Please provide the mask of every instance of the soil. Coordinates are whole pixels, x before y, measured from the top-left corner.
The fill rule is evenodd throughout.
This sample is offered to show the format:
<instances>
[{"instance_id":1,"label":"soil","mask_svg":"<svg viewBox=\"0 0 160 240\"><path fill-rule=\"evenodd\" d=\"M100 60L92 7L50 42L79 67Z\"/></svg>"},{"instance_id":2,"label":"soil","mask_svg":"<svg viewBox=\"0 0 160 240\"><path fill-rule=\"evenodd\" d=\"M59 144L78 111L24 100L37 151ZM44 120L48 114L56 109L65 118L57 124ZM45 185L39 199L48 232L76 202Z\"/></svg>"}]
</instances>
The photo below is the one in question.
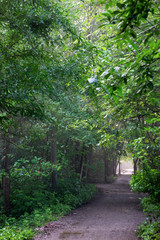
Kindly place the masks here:
<instances>
[{"instance_id":1,"label":"soil","mask_svg":"<svg viewBox=\"0 0 160 240\"><path fill-rule=\"evenodd\" d=\"M56 222L51 222L42 228L41 227L42 232L35 237L35 240L59 240L63 239L68 240L136 240L137 238L135 234L138 224L144 221L144 216L142 212L139 208L139 199L141 196L131 191L129 185L130 176L126 175L121 175L115 182L111 184L97 184L98 192L97 196L89 203L73 211L68 215L60 219Z\"/></svg>"}]
</instances>

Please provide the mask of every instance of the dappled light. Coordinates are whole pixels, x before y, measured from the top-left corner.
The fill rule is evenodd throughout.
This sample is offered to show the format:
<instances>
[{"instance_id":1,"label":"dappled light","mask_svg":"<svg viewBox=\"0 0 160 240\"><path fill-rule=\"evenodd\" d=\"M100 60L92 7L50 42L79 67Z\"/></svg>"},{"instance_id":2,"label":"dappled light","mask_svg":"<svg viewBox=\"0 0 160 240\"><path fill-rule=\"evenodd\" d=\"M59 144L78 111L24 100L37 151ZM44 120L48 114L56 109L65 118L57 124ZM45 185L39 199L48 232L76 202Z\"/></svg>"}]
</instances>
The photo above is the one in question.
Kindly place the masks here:
<instances>
[{"instance_id":1,"label":"dappled light","mask_svg":"<svg viewBox=\"0 0 160 240\"><path fill-rule=\"evenodd\" d=\"M76 240L80 239L87 240L154 240L160 240L160 78L160 0L63 0L0 0L0 240L56 240L61 239Z\"/></svg>"}]
</instances>

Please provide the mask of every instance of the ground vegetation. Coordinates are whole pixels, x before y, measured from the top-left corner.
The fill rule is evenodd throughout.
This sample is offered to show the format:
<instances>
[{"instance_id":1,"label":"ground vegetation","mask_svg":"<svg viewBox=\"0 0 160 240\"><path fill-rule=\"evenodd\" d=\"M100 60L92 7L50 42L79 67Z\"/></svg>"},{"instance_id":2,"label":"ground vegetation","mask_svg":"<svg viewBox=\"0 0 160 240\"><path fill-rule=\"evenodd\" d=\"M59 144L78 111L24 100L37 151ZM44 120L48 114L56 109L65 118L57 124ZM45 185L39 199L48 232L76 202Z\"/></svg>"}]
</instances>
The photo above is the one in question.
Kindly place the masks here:
<instances>
[{"instance_id":1,"label":"ground vegetation","mask_svg":"<svg viewBox=\"0 0 160 240\"><path fill-rule=\"evenodd\" d=\"M80 1L38 0L28 1L18 0L10 1L2 0L0 12L0 63L0 125L0 147L0 197L1 227L0 239L25 239L29 239L33 233L28 226L41 224L65 213L87 201L95 194L95 187L86 184L92 171L101 168L104 174L104 183L115 179L117 166L120 162L120 158L128 152L132 153L135 174L131 181L131 186L135 191L147 193L148 197L142 200L143 209L148 215L146 222L140 226L138 235L143 239L158 239L159 235L160 165L160 136L159 131L160 123L160 94L159 68L160 54L160 17L159 0L142 1L138 0L112 1L94 0ZM103 164L93 164L93 155L99 151ZM22 231L20 225L27 228ZM16 227L10 227L13 223Z\"/></svg>"}]
</instances>

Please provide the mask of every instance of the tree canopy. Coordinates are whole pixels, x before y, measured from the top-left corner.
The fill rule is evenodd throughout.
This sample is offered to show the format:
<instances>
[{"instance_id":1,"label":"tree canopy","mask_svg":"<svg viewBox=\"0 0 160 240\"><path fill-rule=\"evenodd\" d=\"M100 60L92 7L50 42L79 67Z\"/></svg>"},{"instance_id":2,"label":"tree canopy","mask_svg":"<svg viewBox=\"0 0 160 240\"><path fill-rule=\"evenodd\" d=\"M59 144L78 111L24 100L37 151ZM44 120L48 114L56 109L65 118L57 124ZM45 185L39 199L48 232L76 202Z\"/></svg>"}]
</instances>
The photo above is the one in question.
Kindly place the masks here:
<instances>
[{"instance_id":1,"label":"tree canopy","mask_svg":"<svg viewBox=\"0 0 160 240\"><path fill-rule=\"evenodd\" d=\"M134 164L135 176L132 177L131 185L134 190L148 193L150 197L142 202L147 212L149 207L157 209L160 200L160 191L159 187L160 179L160 136L159 132L160 122L160 68L160 15L159 0L125 0L119 1L89 0L83 1L55 0L1 0L0 17L0 111L1 136L0 187L2 191L0 198L1 207L0 211L9 215L18 217L25 212L31 212L46 200L46 195L51 202L51 193L59 197L60 201L73 202L77 180L78 184L89 181L89 177L103 172L103 182L115 178L117 165L120 164L120 157L129 153ZM69 196L65 192L65 197L62 196L65 180L70 192ZM157 210L155 220L159 219L160 214ZM99 154L99 160L93 157ZM79 206L75 199L74 206ZM37 201L42 202L37 206Z\"/></svg>"}]
</instances>

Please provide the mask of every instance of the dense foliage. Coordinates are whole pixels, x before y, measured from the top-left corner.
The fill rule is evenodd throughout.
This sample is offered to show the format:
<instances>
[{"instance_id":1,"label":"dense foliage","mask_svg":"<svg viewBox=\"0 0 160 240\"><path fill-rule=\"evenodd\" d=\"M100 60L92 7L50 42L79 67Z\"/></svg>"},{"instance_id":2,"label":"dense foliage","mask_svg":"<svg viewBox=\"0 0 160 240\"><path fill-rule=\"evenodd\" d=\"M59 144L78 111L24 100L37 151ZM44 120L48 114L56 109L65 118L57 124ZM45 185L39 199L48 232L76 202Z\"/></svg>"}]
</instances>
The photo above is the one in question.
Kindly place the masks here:
<instances>
[{"instance_id":1,"label":"dense foliage","mask_svg":"<svg viewBox=\"0 0 160 240\"><path fill-rule=\"evenodd\" d=\"M39 229L39 227L45 224L50 221L57 221L59 217L60 217L68 213L72 210L89 201L94 196L96 192L96 188L92 185L87 184L82 184L78 179L74 178L75 179L69 179L67 183L63 181L59 182L58 189L53 194L49 191L42 189L45 187L41 186L41 189L31 189L32 191L34 190L33 195L29 193L26 196L25 188L11 196L15 199L12 200L13 206L12 217L8 218L3 214L0 218L1 225L4 227L0 229L0 239L4 239L7 240L11 239L15 240L20 239L31 239ZM30 179L30 184L32 187L33 181L32 183Z\"/></svg>"},{"instance_id":2,"label":"dense foliage","mask_svg":"<svg viewBox=\"0 0 160 240\"><path fill-rule=\"evenodd\" d=\"M107 46L111 48L112 43L112 53L106 46L105 62L107 69L104 76L105 80L104 83L105 87L109 93L108 99L113 99L118 103L115 105L111 104L114 108L112 111L113 115L119 119L119 127L124 129L123 135L128 143L128 149L133 153L134 168L136 175L132 177L131 186L135 191L147 193L149 195L141 201L144 210L148 216L144 225L141 225L138 234L141 239L159 239L159 226L160 214L159 210L160 190L160 137L159 133L160 107L160 97L159 92L160 88L159 73L160 50L159 49L160 43L159 39L160 29L160 20L159 1L137 1L128 0L124 1L112 1L105 5L107 10L103 14L103 23L102 27L107 29L109 28L110 34L107 39Z\"/></svg>"},{"instance_id":3,"label":"dense foliage","mask_svg":"<svg viewBox=\"0 0 160 240\"><path fill-rule=\"evenodd\" d=\"M142 1L125 0L120 1L88 0L84 1L74 0L37 0L31 1L16 0L12 1L1 0L0 19L0 85L0 130L1 134L0 145L0 204L1 224L7 226L0 231L0 239L28 239L33 235L33 231L29 229L29 225L38 226L63 214L89 200L95 193L94 187L83 184L90 179L91 172L95 172L101 168L104 175L104 183L115 178L117 166L120 162L120 157L128 152L132 153L135 174L131 181L131 187L136 191L145 193L149 196L142 200L142 206L148 217L145 223L139 227L139 236L143 239L158 239L159 234L160 166L160 83L159 79L160 47L160 19L159 0ZM95 162L94 155L99 152L99 161ZM16 226L11 227L12 223Z\"/></svg>"}]
</instances>

